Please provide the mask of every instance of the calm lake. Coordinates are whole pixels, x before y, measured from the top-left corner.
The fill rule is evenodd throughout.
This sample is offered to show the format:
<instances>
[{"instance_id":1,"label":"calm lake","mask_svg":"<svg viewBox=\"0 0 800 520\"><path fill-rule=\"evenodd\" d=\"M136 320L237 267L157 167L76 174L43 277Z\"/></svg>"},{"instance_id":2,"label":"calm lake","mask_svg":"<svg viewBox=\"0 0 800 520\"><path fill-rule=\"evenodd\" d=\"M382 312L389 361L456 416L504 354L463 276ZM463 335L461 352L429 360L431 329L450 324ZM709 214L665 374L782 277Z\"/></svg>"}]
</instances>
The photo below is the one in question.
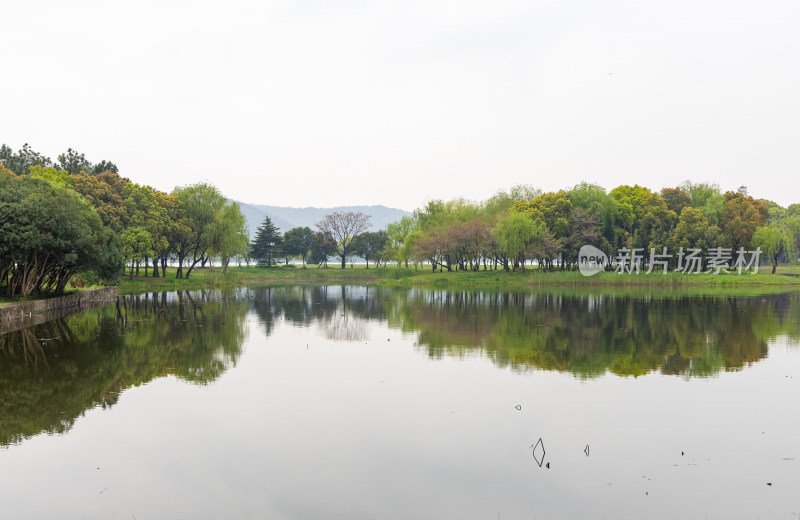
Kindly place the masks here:
<instances>
[{"instance_id":1,"label":"calm lake","mask_svg":"<svg viewBox=\"0 0 800 520\"><path fill-rule=\"evenodd\" d=\"M799 519L800 497L800 292L737 297L654 291L571 290L519 293L327 286L189 291L120 297L117 304L0 334L0 519L563 519L722 518Z\"/></svg>"}]
</instances>

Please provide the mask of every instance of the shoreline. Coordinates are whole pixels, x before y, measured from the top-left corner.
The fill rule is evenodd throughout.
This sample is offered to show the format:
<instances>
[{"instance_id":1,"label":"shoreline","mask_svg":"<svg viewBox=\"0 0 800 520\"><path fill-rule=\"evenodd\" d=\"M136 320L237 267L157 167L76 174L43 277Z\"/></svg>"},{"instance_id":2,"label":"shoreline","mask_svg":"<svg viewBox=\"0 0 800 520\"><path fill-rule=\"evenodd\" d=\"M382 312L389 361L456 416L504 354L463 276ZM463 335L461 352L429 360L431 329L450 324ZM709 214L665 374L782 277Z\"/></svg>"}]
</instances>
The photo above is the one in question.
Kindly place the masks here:
<instances>
[{"instance_id":1,"label":"shoreline","mask_svg":"<svg viewBox=\"0 0 800 520\"><path fill-rule=\"evenodd\" d=\"M653 288L704 288L729 290L733 293L744 288L779 288L789 290L800 289L800 269L786 266L783 273L733 274L685 274L681 273L621 274L606 271L587 278L576 271L541 271L531 268L524 273L503 270L434 272L430 270L399 267L361 267L341 269L337 267L320 268L312 267L307 268L277 266L269 268L255 267L232 267L224 274L221 268L209 267L194 271L190 280L174 278L174 269L168 269L166 278L138 277L121 279L118 286L121 295L154 290L187 289L194 288L275 284L280 285L294 284L305 285L340 283L380 286L457 288L487 288L523 290L549 287L630 288L634 287Z\"/></svg>"},{"instance_id":2,"label":"shoreline","mask_svg":"<svg viewBox=\"0 0 800 520\"><path fill-rule=\"evenodd\" d=\"M524 273L504 270L436 272L430 270L399 267L342 268L336 267L321 268L311 267L306 268L278 266L268 268L254 267L231 267L226 274L218 267L196 268L189 280L174 278L175 268L168 268L167 277L138 276L121 278L116 286L79 291L49 298L17 302L3 302L0 306L0 324L19 323L56 310L85 306L92 302L113 302L118 295L138 294L155 291L188 290L216 287L277 285L316 285L343 284L388 287L419 287L461 290L482 289L517 291L548 289L592 289L606 292L650 289L721 293L733 296L755 294L761 291L800 291L800 274L790 273L729 274L725 275L668 273L664 274L619 274L607 271L587 278L576 271L541 271L531 268ZM790 266L786 271L798 269Z\"/></svg>"},{"instance_id":3,"label":"shoreline","mask_svg":"<svg viewBox=\"0 0 800 520\"><path fill-rule=\"evenodd\" d=\"M0 331L4 333L13 330L33 325L75 312L113 303L117 300L118 290L115 286L74 292L49 298L8 303L0 306Z\"/></svg>"}]
</instances>

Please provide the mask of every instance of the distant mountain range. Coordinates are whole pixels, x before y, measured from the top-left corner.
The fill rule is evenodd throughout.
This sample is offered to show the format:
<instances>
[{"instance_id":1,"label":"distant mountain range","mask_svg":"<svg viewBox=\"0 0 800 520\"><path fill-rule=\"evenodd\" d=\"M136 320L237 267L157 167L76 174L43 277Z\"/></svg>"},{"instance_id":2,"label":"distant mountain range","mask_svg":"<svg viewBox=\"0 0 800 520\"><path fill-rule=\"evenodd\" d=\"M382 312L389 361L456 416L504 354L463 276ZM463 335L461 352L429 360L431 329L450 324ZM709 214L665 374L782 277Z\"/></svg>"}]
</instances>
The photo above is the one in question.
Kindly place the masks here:
<instances>
[{"instance_id":1,"label":"distant mountain range","mask_svg":"<svg viewBox=\"0 0 800 520\"><path fill-rule=\"evenodd\" d=\"M266 216L269 216L273 223L282 233L296 227L303 227L307 226L316 232L316 223L321 221L327 215L334 212L360 212L370 216L371 227L370 231L384 230L389 223L399 220L402 216L412 215L409 212L380 205L368 206L346 206L327 208L319 208L313 207L299 208L249 204L238 202L242 213L247 221L251 237L255 234L256 230L263 222Z\"/></svg>"}]
</instances>

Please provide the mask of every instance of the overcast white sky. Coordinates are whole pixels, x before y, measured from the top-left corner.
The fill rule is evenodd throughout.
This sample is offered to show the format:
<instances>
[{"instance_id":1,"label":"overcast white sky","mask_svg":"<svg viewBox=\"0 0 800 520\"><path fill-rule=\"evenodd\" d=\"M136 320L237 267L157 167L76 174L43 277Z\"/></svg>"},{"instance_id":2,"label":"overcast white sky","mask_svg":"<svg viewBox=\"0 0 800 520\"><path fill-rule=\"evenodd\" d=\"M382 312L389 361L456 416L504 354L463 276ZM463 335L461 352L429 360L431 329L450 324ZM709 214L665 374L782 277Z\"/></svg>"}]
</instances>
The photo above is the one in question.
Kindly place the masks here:
<instances>
[{"instance_id":1,"label":"overcast white sky","mask_svg":"<svg viewBox=\"0 0 800 520\"><path fill-rule=\"evenodd\" d=\"M72 146L93 161L112 159L131 180L165 190L206 179L232 198L258 204L326 207L350 204L381 204L411 210L434 198L482 199L520 182L555 191L585 180L610 188L634 182L656 190L688 180L717 182L725 190L747 185L751 194L787 205L800 199L800 1L770 1L452 1L418 0L138 1L0 0L0 61L0 140L16 149L26 142L52 158Z\"/></svg>"}]
</instances>

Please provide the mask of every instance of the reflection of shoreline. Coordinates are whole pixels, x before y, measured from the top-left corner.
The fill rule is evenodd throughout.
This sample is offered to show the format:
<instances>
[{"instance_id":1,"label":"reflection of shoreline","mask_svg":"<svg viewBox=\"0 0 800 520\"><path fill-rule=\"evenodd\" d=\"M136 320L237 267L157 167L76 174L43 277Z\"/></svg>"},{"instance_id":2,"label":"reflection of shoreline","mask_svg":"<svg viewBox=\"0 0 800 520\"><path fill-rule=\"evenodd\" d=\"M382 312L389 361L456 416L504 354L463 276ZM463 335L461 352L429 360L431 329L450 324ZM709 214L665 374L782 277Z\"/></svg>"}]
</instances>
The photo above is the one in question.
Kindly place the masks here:
<instances>
[{"instance_id":1,"label":"reflection of shoreline","mask_svg":"<svg viewBox=\"0 0 800 520\"><path fill-rule=\"evenodd\" d=\"M603 296L581 297L540 293L483 293L430 290L408 297L392 326L418 333L420 346L432 358L447 356L461 357L473 352L485 353L496 364L518 370L538 369L568 372L582 378L598 377L609 372L622 376L637 376L657 371L663 374L696 377L712 376L722 371L735 371L767 357L767 341L779 335L800 338L800 325L789 317L800 315L800 294L795 293L747 298L634 298L623 296Z\"/></svg>"},{"instance_id":2,"label":"reflection of shoreline","mask_svg":"<svg viewBox=\"0 0 800 520\"><path fill-rule=\"evenodd\" d=\"M120 297L117 303L86 312L76 313L0 335L0 446L17 443L40 433L65 433L89 408L113 406L126 389L169 375L200 385L213 381L238 360L247 330L245 319L249 303L230 298L231 291L204 290L193 292L153 293Z\"/></svg>"},{"instance_id":3,"label":"reflection of shoreline","mask_svg":"<svg viewBox=\"0 0 800 520\"><path fill-rule=\"evenodd\" d=\"M296 327L317 327L331 341L367 341L371 323L415 334L417 347L432 358L484 355L498 366L518 370L556 370L587 379L609 373L632 377L653 372L690 377L708 377L723 371L736 371L767 356L769 340L777 337L800 338L800 293L743 297L689 297L668 298L536 292L451 291L442 289L405 289L358 286L303 286L295 287L208 289L122 296L116 304L0 334L0 446L16 443L43 432L64 433L90 408L113 406L124 390L170 374L199 385L211 383L238 361L247 331L247 317L255 314L268 337L278 321Z\"/></svg>"},{"instance_id":4,"label":"reflection of shoreline","mask_svg":"<svg viewBox=\"0 0 800 520\"><path fill-rule=\"evenodd\" d=\"M738 370L765 357L768 351L767 340L781 332L800 339L800 326L786 317L798 313L800 292L744 297L695 296L683 294L674 298L659 292L596 294L567 287L559 291L509 292L415 288L410 289L339 286L283 287L255 289L255 309L269 335L276 320L283 319L295 326L319 326L326 337L333 340L359 340L368 320L386 321L387 326L417 335L417 345L432 358L447 356L461 357L481 352L499 366L518 370L539 369L569 372L580 378L598 377L607 373L634 377L652 372L690 377L708 377L723 371ZM363 324L352 321L359 316Z\"/></svg>"},{"instance_id":5,"label":"reflection of shoreline","mask_svg":"<svg viewBox=\"0 0 800 520\"><path fill-rule=\"evenodd\" d=\"M33 326L67 316L111 304L117 299L116 288L108 288L86 291L66 296L17 304L10 304L0 307L0 313L9 316L0 316L0 334L6 333Z\"/></svg>"}]
</instances>

